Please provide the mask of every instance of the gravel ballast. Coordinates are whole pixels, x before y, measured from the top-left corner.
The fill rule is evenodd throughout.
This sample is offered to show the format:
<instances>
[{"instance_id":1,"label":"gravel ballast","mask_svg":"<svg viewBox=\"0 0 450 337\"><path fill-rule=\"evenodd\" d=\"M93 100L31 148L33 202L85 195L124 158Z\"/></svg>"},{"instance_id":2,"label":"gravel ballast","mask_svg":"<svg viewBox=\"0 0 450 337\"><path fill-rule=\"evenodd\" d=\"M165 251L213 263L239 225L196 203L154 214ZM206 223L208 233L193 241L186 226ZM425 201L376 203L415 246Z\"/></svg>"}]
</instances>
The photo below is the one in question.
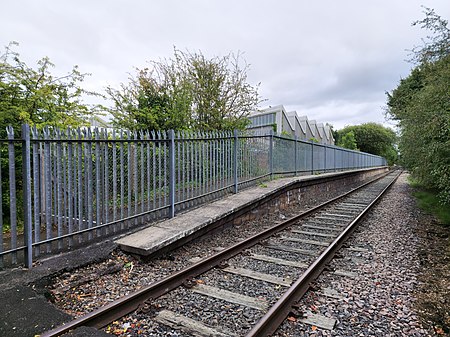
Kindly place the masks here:
<instances>
[{"instance_id":1,"label":"gravel ballast","mask_svg":"<svg viewBox=\"0 0 450 337\"><path fill-rule=\"evenodd\" d=\"M423 235L427 236L422 219L427 218L418 212L406 181L406 174L402 174L389 192L363 222L349 241L349 246L366 247L368 251L358 252L347 249L342 250L341 257L330 264L330 268L321 275L311 291L299 302L302 310L316 312L337 320L334 330L324 330L317 327L301 323L297 317L290 317L277 332L276 336L425 336L442 335L446 333L445 300L441 304L440 324L435 322L437 316L424 308L430 306L430 298L422 296L426 285L424 260L431 266L433 258L424 253L425 248ZM108 260L57 277L49 288L55 304L71 315L79 316L183 268L192 263L191 259L213 254L221 247L226 247L279 221L294 214L299 209L291 209L282 213L273 213L260 219L227 229L210 237L193 242L163 256L144 262L117 251L113 252ZM181 332L151 321L149 315L134 313L106 327L105 331L114 335L131 336L142 334L150 336L184 336ZM233 311L237 322L247 325L255 319L254 311L223 303L218 315L209 311L206 319L202 312L205 307L199 295L187 295L186 290L179 290L183 298L195 298L197 303L192 304L192 317L198 317L213 325L221 320L221 316ZM323 288L331 288L344 297L339 299L323 296ZM346 270L356 273L356 277L336 276L333 270ZM175 306L178 300L172 293L166 298L168 306ZM227 325L230 330L245 331L248 327L235 328ZM448 240L445 234L433 237L442 240ZM220 280L204 278L213 285ZM264 270L259 261L254 264ZM162 307L165 301L158 301L158 305ZM435 295L434 300L439 300L439 295ZM270 300L272 294L266 294ZM256 247L255 251L264 249ZM425 225L436 225L431 222Z\"/></svg>"}]
</instances>

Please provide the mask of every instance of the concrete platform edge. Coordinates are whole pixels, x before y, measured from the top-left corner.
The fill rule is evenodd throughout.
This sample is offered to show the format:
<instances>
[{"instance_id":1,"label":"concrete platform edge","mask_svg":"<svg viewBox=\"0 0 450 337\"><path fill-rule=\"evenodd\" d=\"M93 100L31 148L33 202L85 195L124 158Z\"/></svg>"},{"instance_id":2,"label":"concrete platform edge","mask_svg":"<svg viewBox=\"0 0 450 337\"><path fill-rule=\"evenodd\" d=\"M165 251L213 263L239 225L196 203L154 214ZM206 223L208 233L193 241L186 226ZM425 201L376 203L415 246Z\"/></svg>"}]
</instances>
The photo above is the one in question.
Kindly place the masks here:
<instances>
[{"instance_id":1,"label":"concrete platform edge","mask_svg":"<svg viewBox=\"0 0 450 337\"><path fill-rule=\"evenodd\" d=\"M287 190L304 186L309 186L315 184L320 184L338 177L343 177L386 168L386 167L372 168L348 171L334 172L317 175L298 176L294 177L276 179L265 182L267 187L256 186L242 191L237 194L230 195L206 205L204 205L153 225L121 238L115 241L121 249L127 252L145 257L153 255L161 251L167 251L169 247L173 247L178 241L188 242L189 240L208 232L207 227L213 229L222 223L233 219L233 217L240 215L244 211L248 212L254 207ZM214 212L214 209L223 209L223 212Z\"/></svg>"}]
</instances>

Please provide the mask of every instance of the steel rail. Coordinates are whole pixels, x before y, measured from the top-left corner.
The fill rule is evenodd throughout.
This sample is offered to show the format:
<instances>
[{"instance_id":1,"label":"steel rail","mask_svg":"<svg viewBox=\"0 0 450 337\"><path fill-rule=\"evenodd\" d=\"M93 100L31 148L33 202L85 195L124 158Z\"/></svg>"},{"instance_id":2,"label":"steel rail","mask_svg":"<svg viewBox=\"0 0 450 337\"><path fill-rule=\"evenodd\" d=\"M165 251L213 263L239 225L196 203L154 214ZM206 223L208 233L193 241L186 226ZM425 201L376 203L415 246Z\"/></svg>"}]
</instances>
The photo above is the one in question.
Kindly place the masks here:
<instances>
[{"instance_id":1,"label":"steel rail","mask_svg":"<svg viewBox=\"0 0 450 337\"><path fill-rule=\"evenodd\" d=\"M364 216L368 213L384 194L396 181L400 174L397 175L378 195L341 233L309 267L302 275L283 295L269 310L248 333L245 337L255 337L268 336L272 335L283 322L291 310L292 306L301 299L308 290L311 284L321 273L325 267L353 231Z\"/></svg>"},{"instance_id":2,"label":"steel rail","mask_svg":"<svg viewBox=\"0 0 450 337\"><path fill-rule=\"evenodd\" d=\"M296 222L312 213L349 195L386 176L392 172L387 172L345 193L333 198L263 231L217 253L201 260L184 269L151 284L137 291L112 302L89 313L66 323L53 329L42 333L40 337L53 337L62 335L81 326L85 326L101 328L114 321L137 309L148 301L163 295L180 286L186 281L216 267L225 260L229 259L243 251L270 237L276 233L283 230Z\"/></svg>"}]
</instances>

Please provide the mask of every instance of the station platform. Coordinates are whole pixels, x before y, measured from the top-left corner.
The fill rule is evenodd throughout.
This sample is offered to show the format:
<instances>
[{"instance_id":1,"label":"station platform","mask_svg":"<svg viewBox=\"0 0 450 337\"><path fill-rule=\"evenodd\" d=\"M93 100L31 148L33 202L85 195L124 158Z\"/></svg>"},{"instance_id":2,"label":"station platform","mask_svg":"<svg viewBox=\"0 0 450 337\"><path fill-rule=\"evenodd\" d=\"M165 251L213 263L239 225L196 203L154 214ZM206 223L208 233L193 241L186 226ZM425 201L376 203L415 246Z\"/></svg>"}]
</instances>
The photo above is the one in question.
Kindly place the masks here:
<instances>
[{"instance_id":1,"label":"station platform","mask_svg":"<svg viewBox=\"0 0 450 337\"><path fill-rule=\"evenodd\" d=\"M375 169L366 169L291 177L274 179L253 187L245 189L236 194L232 194L223 198L177 215L173 218L167 219L114 241L124 251L138 256L146 257L171 250L222 225L232 222L236 219L277 197L283 199L277 201L278 204L284 202L299 202L314 199L314 193L318 199L324 192L328 198L356 182L365 180L369 177L387 170L387 167ZM335 182L335 186L328 186L306 191L305 186L317 185Z\"/></svg>"}]
</instances>

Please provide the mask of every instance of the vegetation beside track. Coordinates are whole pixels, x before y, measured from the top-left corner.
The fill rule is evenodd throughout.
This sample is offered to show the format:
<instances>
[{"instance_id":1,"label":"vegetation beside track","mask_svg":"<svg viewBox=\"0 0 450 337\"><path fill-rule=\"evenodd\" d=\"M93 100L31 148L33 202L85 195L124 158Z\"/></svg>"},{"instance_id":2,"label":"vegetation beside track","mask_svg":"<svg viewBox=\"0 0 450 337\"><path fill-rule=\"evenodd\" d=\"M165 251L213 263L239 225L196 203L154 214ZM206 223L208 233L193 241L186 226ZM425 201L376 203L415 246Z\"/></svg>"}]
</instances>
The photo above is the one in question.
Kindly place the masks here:
<instances>
[{"instance_id":1,"label":"vegetation beside track","mask_svg":"<svg viewBox=\"0 0 450 337\"><path fill-rule=\"evenodd\" d=\"M450 227L450 209L447 205L443 205L440 201L437 190L428 189L423 185L410 176L408 180L410 185L413 189L413 195L416 199L419 207L420 208L427 213L435 216L441 224L445 225Z\"/></svg>"}]
</instances>

